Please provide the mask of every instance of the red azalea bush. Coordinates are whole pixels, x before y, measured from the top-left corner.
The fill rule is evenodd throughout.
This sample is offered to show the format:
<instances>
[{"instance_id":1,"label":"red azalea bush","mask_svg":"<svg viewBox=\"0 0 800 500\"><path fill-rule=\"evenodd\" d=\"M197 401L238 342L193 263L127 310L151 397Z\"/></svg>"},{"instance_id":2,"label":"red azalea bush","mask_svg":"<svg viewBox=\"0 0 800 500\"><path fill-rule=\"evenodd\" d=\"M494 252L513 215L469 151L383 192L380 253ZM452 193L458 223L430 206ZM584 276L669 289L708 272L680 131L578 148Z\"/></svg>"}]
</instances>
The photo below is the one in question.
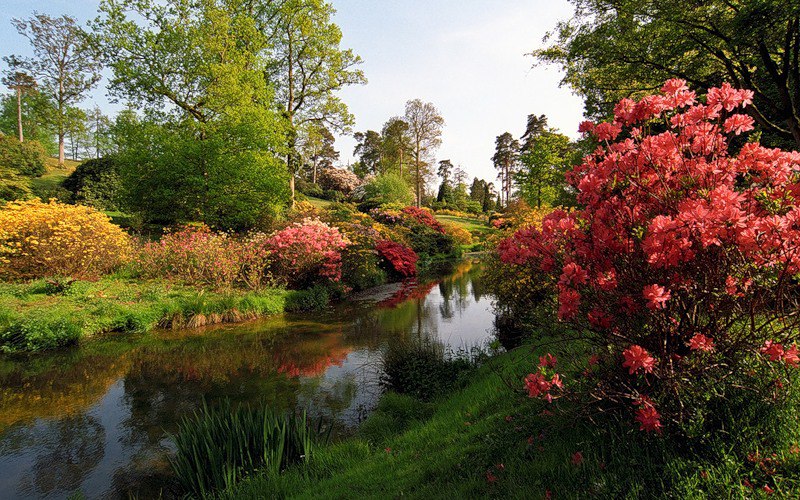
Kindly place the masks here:
<instances>
[{"instance_id":1,"label":"red azalea bush","mask_svg":"<svg viewBox=\"0 0 800 500\"><path fill-rule=\"evenodd\" d=\"M319 282L319 278L328 281L338 282L341 278L341 253L350 243L338 229L316 219L307 218L272 234L266 241L266 246L273 255L276 275L284 279L291 288L303 288Z\"/></svg>"},{"instance_id":2,"label":"red azalea bush","mask_svg":"<svg viewBox=\"0 0 800 500\"><path fill-rule=\"evenodd\" d=\"M220 287L231 286L238 278L241 266L241 253L238 242L226 234L213 232L207 225L187 225L165 233L159 241L149 242L143 245L137 257L137 264L144 277L163 278L180 281L187 284L196 284L211 285Z\"/></svg>"},{"instance_id":3,"label":"red azalea bush","mask_svg":"<svg viewBox=\"0 0 800 500\"><path fill-rule=\"evenodd\" d=\"M402 213L404 214L409 218L417 222L443 234L446 233L445 229L439 221L435 217L432 212L427 209L421 208L414 206L407 206L402 209Z\"/></svg>"},{"instance_id":4,"label":"red azalea bush","mask_svg":"<svg viewBox=\"0 0 800 500\"><path fill-rule=\"evenodd\" d=\"M625 98L616 107L613 123L582 123L581 132L594 134L599 143L598 148L567 176L584 208L570 213L558 210L545 217L541 229L533 227L518 231L497 247L503 262L538 268L557 295L557 317L587 335L602 354L600 376L591 382L584 397L630 409L641 430L660 432L669 425L682 433L693 419L701 423L713 396L724 401L728 392L746 388L767 399L780 396L772 391L789 381L798 360L796 312L797 281L800 259L800 153L766 148L739 136L753 128L753 118L740 112L751 102L753 92L723 84L700 99L680 80L667 81L659 93L636 102ZM551 394L553 379L531 375L525 384L537 394Z\"/></svg>"},{"instance_id":5,"label":"red azalea bush","mask_svg":"<svg viewBox=\"0 0 800 500\"><path fill-rule=\"evenodd\" d=\"M389 262L394 270L400 275L404 277L410 277L416 275L416 264L418 257L414 250L399 243L388 240L383 240L376 243L376 249L381 256Z\"/></svg>"}]
</instances>

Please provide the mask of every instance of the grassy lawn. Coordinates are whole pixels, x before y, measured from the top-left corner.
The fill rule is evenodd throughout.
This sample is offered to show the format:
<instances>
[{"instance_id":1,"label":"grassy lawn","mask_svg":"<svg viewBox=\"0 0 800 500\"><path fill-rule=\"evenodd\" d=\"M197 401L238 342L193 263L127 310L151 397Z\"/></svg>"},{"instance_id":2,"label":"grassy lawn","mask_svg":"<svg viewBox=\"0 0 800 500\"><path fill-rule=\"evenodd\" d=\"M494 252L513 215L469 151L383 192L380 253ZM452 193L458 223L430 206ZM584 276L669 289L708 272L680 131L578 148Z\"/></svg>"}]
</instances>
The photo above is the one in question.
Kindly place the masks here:
<instances>
[{"instance_id":1,"label":"grassy lawn","mask_svg":"<svg viewBox=\"0 0 800 500\"><path fill-rule=\"evenodd\" d=\"M43 350L70 345L99 334L111 332L145 332L157 326L176 328L195 327L224 322L234 322L283 312L290 293L276 288L259 291L234 290L217 292L176 285L161 280L143 281L110 275L96 282L78 281L62 289L45 280L38 280L28 284L0 284L0 351L10 352Z\"/></svg>"},{"instance_id":2,"label":"grassy lawn","mask_svg":"<svg viewBox=\"0 0 800 500\"><path fill-rule=\"evenodd\" d=\"M316 208L323 209L329 206L333 203L331 201L313 197L307 196L305 201L306 201L312 205Z\"/></svg>"},{"instance_id":3,"label":"grassy lawn","mask_svg":"<svg viewBox=\"0 0 800 500\"><path fill-rule=\"evenodd\" d=\"M390 393L384 396L377 410L365 421L356 437L316 451L309 465L292 467L279 477L254 476L227 493L224 498L486 498L548 498L548 492L554 498L767 498L761 487L769 484L777 497L796 498L800 491L800 460L790 450L800 435L797 426L783 435L778 446L765 447L757 441L746 444L725 437L707 446L704 457L684 451L680 454L659 436L647 436L629 422L600 424L602 417L594 426L567 411L549 415L554 406L521 395L522 377L534 368L530 349L520 349L498 356L472 374L464 387L435 403L424 403L407 396ZM768 477L746 457L752 449L764 454L775 453L782 464L778 473Z\"/></svg>"},{"instance_id":4,"label":"grassy lawn","mask_svg":"<svg viewBox=\"0 0 800 500\"><path fill-rule=\"evenodd\" d=\"M33 192L37 194L42 193L49 193L58 188L63 181L72 173L81 162L79 161L65 160L64 168L59 168L57 158L47 158L46 165L47 172L40 177L30 179L30 186Z\"/></svg>"}]
</instances>

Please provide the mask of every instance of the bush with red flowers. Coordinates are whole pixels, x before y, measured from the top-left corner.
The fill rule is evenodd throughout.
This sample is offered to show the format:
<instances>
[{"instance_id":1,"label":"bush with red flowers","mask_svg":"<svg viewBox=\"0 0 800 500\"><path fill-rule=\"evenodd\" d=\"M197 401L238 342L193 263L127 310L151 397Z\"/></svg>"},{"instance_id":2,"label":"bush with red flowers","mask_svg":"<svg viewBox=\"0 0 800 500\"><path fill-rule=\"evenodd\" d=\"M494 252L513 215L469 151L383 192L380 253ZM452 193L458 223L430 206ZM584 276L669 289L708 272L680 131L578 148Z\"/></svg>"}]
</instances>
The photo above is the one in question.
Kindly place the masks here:
<instances>
[{"instance_id":1,"label":"bush with red flowers","mask_svg":"<svg viewBox=\"0 0 800 500\"><path fill-rule=\"evenodd\" d=\"M753 128L753 118L744 113L754 94L724 84L700 98L680 80L669 80L658 93L636 102L625 98L616 106L614 122L581 125L581 132L593 134L600 146L567 176L583 208L569 213L557 209L544 219L542 228L524 228L499 244L498 251L503 262L537 270L538 278L549 283L555 299L551 311L563 322L584 333L601 357L602 371L582 392L590 401L624 409L641 430L658 433L670 429L684 434L692 422L710 422L709 407L744 389L770 400L781 399L773 390L792 381L798 364L797 277L800 267L800 153L766 148L741 136Z\"/></svg>"},{"instance_id":2,"label":"bush with red flowers","mask_svg":"<svg viewBox=\"0 0 800 500\"><path fill-rule=\"evenodd\" d=\"M402 209L402 213L408 218L443 234L446 233L445 229L439 221L438 221L430 210L413 206L407 206Z\"/></svg>"},{"instance_id":3,"label":"bush with red flowers","mask_svg":"<svg viewBox=\"0 0 800 500\"><path fill-rule=\"evenodd\" d=\"M381 257L383 257L391 266L392 270L402 277L410 277L416 275L417 270L416 265L418 257L414 250L399 243L388 240L383 240L376 243L376 249Z\"/></svg>"}]
</instances>

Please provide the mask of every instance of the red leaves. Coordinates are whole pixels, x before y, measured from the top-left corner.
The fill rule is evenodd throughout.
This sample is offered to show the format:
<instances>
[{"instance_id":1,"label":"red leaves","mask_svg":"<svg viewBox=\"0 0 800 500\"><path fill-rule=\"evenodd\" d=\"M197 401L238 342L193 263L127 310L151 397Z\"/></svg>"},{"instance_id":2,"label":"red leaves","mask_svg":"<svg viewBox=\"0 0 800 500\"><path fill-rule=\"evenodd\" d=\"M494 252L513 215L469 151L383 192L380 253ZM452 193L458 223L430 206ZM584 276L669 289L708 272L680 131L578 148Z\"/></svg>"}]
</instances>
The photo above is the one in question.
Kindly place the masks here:
<instances>
[{"instance_id":1,"label":"red leaves","mask_svg":"<svg viewBox=\"0 0 800 500\"><path fill-rule=\"evenodd\" d=\"M396 272L405 277L410 277L416 275L416 264L418 257L414 250L399 243L388 240L383 240L376 243L376 249L380 255L388 261Z\"/></svg>"}]
</instances>

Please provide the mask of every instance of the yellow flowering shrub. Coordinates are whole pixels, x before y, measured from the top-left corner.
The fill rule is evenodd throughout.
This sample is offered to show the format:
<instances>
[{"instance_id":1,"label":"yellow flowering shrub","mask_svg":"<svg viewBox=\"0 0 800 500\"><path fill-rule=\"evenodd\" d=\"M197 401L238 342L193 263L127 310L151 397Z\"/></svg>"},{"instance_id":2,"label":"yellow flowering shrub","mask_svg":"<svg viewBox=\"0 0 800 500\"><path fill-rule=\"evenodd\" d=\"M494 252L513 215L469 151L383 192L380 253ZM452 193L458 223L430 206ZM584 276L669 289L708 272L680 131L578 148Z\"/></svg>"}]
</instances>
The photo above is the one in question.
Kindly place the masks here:
<instances>
[{"instance_id":1,"label":"yellow flowering shrub","mask_svg":"<svg viewBox=\"0 0 800 500\"><path fill-rule=\"evenodd\" d=\"M113 271L131 258L132 246L130 237L119 227L113 224L107 216L91 207L61 204L52 199L48 204L37 200L9 202L0 208L0 279L9 280L30 279L53 276L67 276L80 279L91 279Z\"/></svg>"},{"instance_id":2,"label":"yellow flowering shrub","mask_svg":"<svg viewBox=\"0 0 800 500\"><path fill-rule=\"evenodd\" d=\"M459 225L447 222L441 222L447 234L453 236L456 241L459 245L470 245L473 243L473 239L471 233L467 230Z\"/></svg>"}]
</instances>

